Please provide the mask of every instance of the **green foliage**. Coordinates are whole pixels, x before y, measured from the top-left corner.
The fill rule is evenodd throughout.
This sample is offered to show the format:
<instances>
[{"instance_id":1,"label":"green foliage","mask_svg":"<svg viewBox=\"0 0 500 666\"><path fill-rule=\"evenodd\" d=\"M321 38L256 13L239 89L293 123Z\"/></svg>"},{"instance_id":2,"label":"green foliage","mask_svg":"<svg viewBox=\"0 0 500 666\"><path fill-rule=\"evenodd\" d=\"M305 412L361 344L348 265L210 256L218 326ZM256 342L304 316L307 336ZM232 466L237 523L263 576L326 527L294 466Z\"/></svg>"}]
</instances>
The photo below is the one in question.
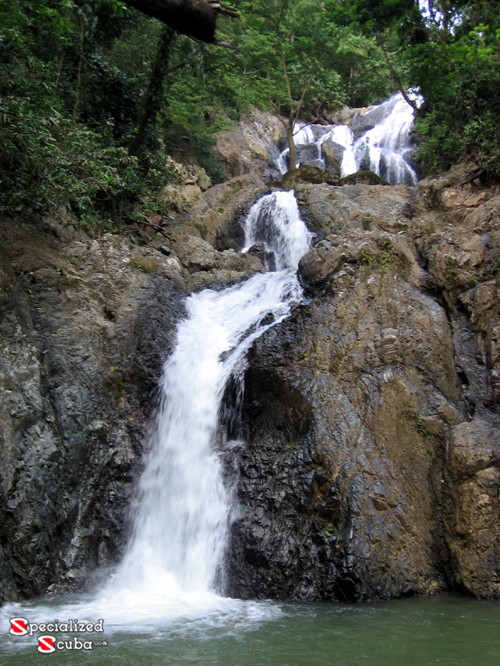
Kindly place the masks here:
<instances>
[{"instance_id":1,"label":"green foliage","mask_svg":"<svg viewBox=\"0 0 500 666\"><path fill-rule=\"evenodd\" d=\"M425 172L438 171L463 158L473 159L492 178L500 173L500 155L496 104L499 97L498 55L499 15L493 0L457 0L445 3L430 0L428 17L419 12L415 0L323 0L233 0L242 20L219 20L219 37L239 45L239 52L201 44L180 36L170 48L163 96L149 118L138 156L130 149L141 125L162 25L115 0L0 0L0 213L15 214L25 209L47 211L61 205L69 206L87 227L103 217L107 229L138 216L137 206L172 178L166 154L201 163L215 183L225 176L213 152L214 134L256 107L277 110L291 121L299 115L314 119L343 104L366 105L382 99L395 88L384 58L388 59L404 85L419 85L426 101L415 129L422 139L419 154Z\"/></svg>"},{"instance_id":2,"label":"green foliage","mask_svg":"<svg viewBox=\"0 0 500 666\"><path fill-rule=\"evenodd\" d=\"M428 1L426 12L419 11L418 4L412 0L385 0L375 3L365 0L331 0L331 14L338 22L371 34L376 30L383 40L394 48L394 40L396 36L398 49L392 56L396 71L406 86L418 86L426 101L415 127L422 140L418 154L425 173L437 172L465 159L475 161L488 179L500 176L500 149L497 108L500 93L499 56L500 17L497 3L492 0L453 0L449 2Z\"/></svg>"},{"instance_id":3,"label":"green foliage","mask_svg":"<svg viewBox=\"0 0 500 666\"><path fill-rule=\"evenodd\" d=\"M489 272L489 273L493 279L496 278L500 276L500 258L498 258L493 261L490 267Z\"/></svg>"},{"instance_id":4,"label":"green foliage","mask_svg":"<svg viewBox=\"0 0 500 666\"><path fill-rule=\"evenodd\" d=\"M241 10L244 15L244 32L241 40L242 58L241 65L253 74L252 81L256 82L256 97L264 101L268 107L277 108L287 116L292 106L302 100L301 107L305 113L315 113L325 107L333 108L346 102L345 86L336 70L334 61L337 44L331 24L326 21L322 5L312 0L302 0L293 3L286 0L267 2L261 0L257 2L240 2Z\"/></svg>"},{"instance_id":5,"label":"green foliage","mask_svg":"<svg viewBox=\"0 0 500 666\"><path fill-rule=\"evenodd\" d=\"M430 429L428 424L423 416L418 415L416 419L416 430L424 439L429 438L433 436L432 430Z\"/></svg>"},{"instance_id":6,"label":"green foliage","mask_svg":"<svg viewBox=\"0 0 500 666\"><path fill-rule=\"evenodd\" d=\"M213 152L214 134L255 107L316 116L345 102L367 104L389 93L387 73L374 38L335 23L331 2L318 3L314 0L234 0L242 20L219 20L220 37L241 47L238 52L199 44L180 36L169 52L163 99L148 121L137 158L128 154L139 132L162 24L114 0L0 0L0 138L3 148L0 158L0 212L11 214L29 210L50 210L64 203L88 226L101 215L117 224L125 213L133 220L135 204L172 177L165 165L165 150L178 158L201 162L215 183L225 176Z\"/></svg>"},{"instance_id":7,"label":"green foliage","mask_svg":"<svg viewBox=\"0 0 500 666\"><path fill-rule=\"evenodd\" d=\"M67 201L72 202L77 206L86 201L99 189L112 194L121 183L114 164L122 155L120 150L106 148L100 145L95 134L82 125L73 122L55 109L45 109L46 113L41 113L39 107L34 107L26 100L7 98L2 101L2 114L5 120L0 129L0 139L4 147L1 157L4 175L2 185L11 195L7 211L17 210L25 203L34 209L56 206Z\"/></svg>"},{"instance_id":8,"label":"green foliage","mask_svg":"<svg viewBox=\"0 0 500 666\"><path fill-rule=\"evenodd\" d=\"M140 196L165 184L171 174L163 157L161 140L157 137L155 150L147 153L141 161L128 155L128 135L135 125L138 114L138 101L133 99L134 81L100 53L98 47L107 48L128 21L121 18L122 4L112 0L94 0L90 1L12 0L7 11L3 2L0 6L0 59L3 65L0 75L0 140L3 148L0 154L0 213L15 214L25 210L50 211L63 204L68 207L88 226L95 226L97 218L102 217L104 228L110 228L107 219L113 220L112 228Z\"/></svg>"},{"instance_id":9,"label":"green foliage","mask_svg":"<svg viewBox=\"0 0 500 666\"><path fill-rule=\"evenodd\" d=\"M382 98L393 90L382 57L373 37L335 23L329 7L331 3L311 0L235 0L231 2L241 13L241 21L228 21L221 25L221 36L227 41L238 44L239 52L202 47L202 54L197 56L197 62L187 65L176 79L179 88L193 76L199 92L209 85L210 106L215 108L219 105L229 118L236 118L253 107L277 109L287 115L290 109L290 97L283 65L284 60L289 79L292 100L298 101L304 92L303 113L318 117L326 108L330 110L347 102L352 103L368 104Z\"/></svg>"},{"instance_id":10,"label":"green foliage","mask_svg":"<svg viewBox=\"0 0 500 666\"><path fill-rule=\"evenodd\" d=\"M376 270L380 270L383 275L387 271L399 272L407 269L407 261L404 256L398 253L388 238L382 238L377 241L376 245L370 248L364 247L359 251L358 258L359 263L367 269Z\"/></svg>"},{"instance_id":11,"label":"green foliage","mask_svg":"<svg viewBox=\"0 0 500 666\"><path fill-rule=\"evenodd\" d=\"M465 158L472 159L486 170L491 177L500 177L500 136L497 115L497 101L500 95L500 78L498 72L498 50L492 27L483 25L446 41L433 41L412 50L412 71L418 79L426 101L425 112L415 129L423 138L419 152L419 156L428 172L434 172L448 167L453 163Z\"/></svg>"},{"instance_id":12,"label":"green foliage","mask_svg":"<svg viewBox=\"0 0 500 666\"><path fill-rule=\"evenodd\" d=\"M0 158L0 167L4 175L0 184L0 212L10 214L20 212L25 208L42 211L55 209L60 205L68 205L84 221L98 212L116 219L123 211L124 201L133 198L146 187L156 188L163 184L168 174L165 168L149 169L146 178L137 159L129 156L126 148L114 145L112 140L113 128L111 123L96 131L63 115L55 109L40 109L29 104L29 100L17 100L10 98L3 100L0 115L7 121L0 124L0 138L3 148Z\"/></svg>"},{"instance_id":13,"label":"green foliage","mask_svg":"<svg viewBox=\"0 0 500 666\"><path fill-rule=\"evenodd\" d=\"M337 27L336 32L336 43L335 64L336 70L342 79L348 98L349 106L364 106L376 102L392 93L395 86L389 76L379 48L373 37L368 37L358 32L354 32L344 27Z\"/></svg>"}]
</instances>

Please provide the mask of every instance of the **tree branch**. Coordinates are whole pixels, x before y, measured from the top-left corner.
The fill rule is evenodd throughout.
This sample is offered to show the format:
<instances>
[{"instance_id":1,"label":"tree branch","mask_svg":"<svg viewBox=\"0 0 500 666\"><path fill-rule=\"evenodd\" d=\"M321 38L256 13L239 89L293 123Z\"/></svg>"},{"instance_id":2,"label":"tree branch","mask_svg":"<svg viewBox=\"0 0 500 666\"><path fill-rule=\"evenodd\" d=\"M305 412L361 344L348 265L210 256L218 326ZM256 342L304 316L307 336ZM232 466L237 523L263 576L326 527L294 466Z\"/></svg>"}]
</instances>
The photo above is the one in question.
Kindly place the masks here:
<instances>
[{"instance_id":1,"label":"tree branch","mask_svg":"<svg viewBox=\"0 0 500 666\"><path fill-rule=\"evenodd\" d=\"M237 10L224 4L218 0L124 0L124 2L145 14L156 18L176 31L199 41L229 48L237 48L217 40L215 35L219 14L233 18L240 18Z\"/></svg>"},{"instance_id":2,"label":"tree branch","mask_svg":"<svg viewBox=\"0 0 500 666\"><path fill-rule=\"evenodd\" d=\"M416 113L418 112L418 108L413 100L410 99L403 87L401 81L399 77L395 71L390 61L387 53L385 47L381 33L377 31L376 38L377 44L381 50L384 58L384 60L393 79L398 88L406 102L413 108Z\"/></svg>"},{"instance_id":3,"label":"tree branch","mask_svg":"<svg viewBox=\"0 0 500 666\"><path fill-rule=\"evenodd\" d=\"M159 107L163 90L163 85L168 69L170 50L177 36L174 30L167 25L162 27L155 60L151 74L150 81L143 110L143 114L136 133L129 147L129 155L135 156L139 153L144 141L148 127L155 116Z\"/></svg>"}]
</instances>

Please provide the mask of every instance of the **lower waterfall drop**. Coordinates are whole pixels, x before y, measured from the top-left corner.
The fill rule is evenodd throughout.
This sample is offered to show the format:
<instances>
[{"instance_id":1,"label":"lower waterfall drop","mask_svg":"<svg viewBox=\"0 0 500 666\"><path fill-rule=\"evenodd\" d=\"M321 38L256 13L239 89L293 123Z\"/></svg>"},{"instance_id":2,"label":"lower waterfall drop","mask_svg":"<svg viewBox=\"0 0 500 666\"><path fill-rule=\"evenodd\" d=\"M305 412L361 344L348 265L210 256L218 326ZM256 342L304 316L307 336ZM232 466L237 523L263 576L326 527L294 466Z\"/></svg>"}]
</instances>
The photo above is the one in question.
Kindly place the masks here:
<instances>
[{"instance_id":1,"label":"lower waterfall drop","mask_svg":"<svg viewBox=\"0 0 500 666\"><path fill-rule=\"evenodd\" d=\"M245 251L258 242L279 270L255 275L244 282L217 292L210 289L190 295L185 303L188 315L178 326L176 348L163 366L160 406L147 457L136 495L132 534L122 560L115 572L96 593L74 597L7 604L0 610L0 620L7 622L8 618L28 614L31 622L46 622L48 618L77 618L90 621L103 620L106 632L149 633L163 630L177 634L229 627L242 629L280 617L282 610L273 602L237 600L223 596L222 569L232 511L231 491L225 486L217 446L220 411L226 385L232 379L238 381L243 377L246 353L258 337L290 315L292 304L302 300L302 291L296 272L299 260L310 247L311 236L301 219L293 192L276 192L261 198L252 208L246 220Z\"/></svg>"},{"instance_id":2,"label":"lower waterfall drop","mask_svg":"<svg viewBox=\"0 0 500 666\"><path fill-rule=\"evenodd\" d=\"M311 236L300 218L294 192L276 192L260 199L252 208L247 218L245 233L245 250L257 242L263 243L267 255L272 254L277 271L254 275L245 282L218 292L208 289L190 296L186 303L188 317L178 325L176 348L164 365L161 386L161 402L150 450L140 482L132 537L117 572L101 593L101 599L108 598L125 609L131 606L170 616L186 611L193 605L203 605L217 597L220 570L226 545L231 511L230 491L225 487L216 444L219 412L226 385L241 367L246 353L255 340L290 314L291 304L300 300L302 292L296 273L299 260L309 248Z\"/></svg>"}]
</instances>

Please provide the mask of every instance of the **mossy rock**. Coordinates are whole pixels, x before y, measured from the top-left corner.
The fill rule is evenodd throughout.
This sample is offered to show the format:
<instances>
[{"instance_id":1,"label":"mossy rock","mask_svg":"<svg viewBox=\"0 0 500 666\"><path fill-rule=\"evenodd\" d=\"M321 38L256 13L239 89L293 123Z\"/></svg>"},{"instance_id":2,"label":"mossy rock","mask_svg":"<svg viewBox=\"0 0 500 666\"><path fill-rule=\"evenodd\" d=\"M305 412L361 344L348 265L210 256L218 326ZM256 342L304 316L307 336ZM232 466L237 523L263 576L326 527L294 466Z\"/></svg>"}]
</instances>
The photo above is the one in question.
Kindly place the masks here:
<instances>
[{"instance_id":1,"label":"mossy rock","mask_svg":"<svg viewBox=\"0 0 500 666\"><path fill-rule=\"evenodd\" d=\"M130 264L143 272L148 274L153 273L157 270L159 265L157 259L150 257L137 256L130 259Z\"/></svg>"},{"instance_id":2,"label":"mossy rock","mask_svg":"<svg viewBox=\"0 0 500 666\"><path fill-rule=\"evenodd\" d=\"M364 184L373 185L386 185L390 184L375 173L369 170L361 170L340 179L338 183L340 185Z\"/></svg>"},{"instance_id":3,"label":"mossy rock","mask_svg":"<svg viewBox=\"0 0 500 666\"><path fill-rule=\"evenodd\" d=\"M286 190L294 189L298 183L322 184L324 183L333 185L338 183L333 174L328 170L313 166L305 165L290 171L284 175L281 183L281 187Z\"/></svg>"}]
</instances>

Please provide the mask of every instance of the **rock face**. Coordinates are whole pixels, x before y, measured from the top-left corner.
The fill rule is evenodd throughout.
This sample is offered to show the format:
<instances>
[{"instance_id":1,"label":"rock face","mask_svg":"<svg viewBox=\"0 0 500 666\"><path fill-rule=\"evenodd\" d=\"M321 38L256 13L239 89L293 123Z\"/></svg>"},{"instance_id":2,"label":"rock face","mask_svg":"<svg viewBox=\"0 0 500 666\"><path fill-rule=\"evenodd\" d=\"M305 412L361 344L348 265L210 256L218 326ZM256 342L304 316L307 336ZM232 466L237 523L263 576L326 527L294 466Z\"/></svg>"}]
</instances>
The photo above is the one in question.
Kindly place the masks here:
<instances>
[{"instance_id":1,"label":"rock face","mask_svg":"<svg viewBox=\"0 0 500 666\"><path fill-rule=\"evenodd\" d=\"M496 192L456 186L457 174L445 179L423 183L419 189L354 183L342 187L298 181L294 184L302 213L317 241L299 265L306 295L290 319L269 330L249 353L241 426L233 435L247 444L221 453L239 504L226 560L227 592L238 596L307 599L369 599L453 589L484 597L498 597L499 495L498 491L500 360L498 277L500 258L499 198ZM154 391L163 363L175 343L175 326L184 313L183 300L191 290L232 284L263 268L258 249L240 257L241 219L252 202L267 190L259 175L246 174L196 194L147 246L111 234L92 240L55 221L1 221L0 422L0 600L84 587L95 568L117 561L127 536L128 509L154 411Z\"/></svg>"},{"instance_id":2,"label":"rock face","mask_svg":"<svg viewBox=\"0 0 500 666\"><path fill-rule=\"evenodd\" d=\"M283 126L277 117L271 114L255 110L249 117L235 128L219 133L214 152L223 164L228 177L233 177L245 174L263 174L267 177L276 175L274 160L280 155L277 145L283 132Z\"/></svg>"},{"instance_id":3,"label":"rock face","mask_svg":"<svg viewBox=\"0 0 500 666\"><path fill-rule=\"evenodd\" d=\"M214 242L229 235L229 225L237 226L237 210L255 196L255 187L238 181L206 194L211 202L222 196L231 216L212 212L204 201L196 207L183 233L172 227L170 247L161 235L153 241L159 247L135 245L125 238L108 235L92 240L53 220L36 221L0 220L0 396L0 601L34 596L50 590L82 588L95 568L115 562L122 550L128 532L127 519L134 480L139 472L154 409L155 390L162 366L175 343L175 326L184 313L183 302L188 293L206 286L220 288L238 281L263 268L257 257L237 254L233 249L217 250L198 235L189 235L199 223Z\"/></svg>"},{"instance_id":4,"label":"rock face","mask_svg":"<svg viewBox=\"0 0 500 666\"><path fill-rule=\"evenodd\" d=\"M62 243L31 224L10 221L2 223L2 245L7 251L2 257L2 419L1 433L2 477L3 594L6 598L42 593L53 581L78 579L96 565L112 561L123 546L124 516L144 434L146 401L163 355L168 353L172 343L172 332L184 290L180 268L175 260L137 252L120 238Z\"/></svg>"},{"instance_id":5,"label":"rock face","mask_svg":"<svg viewBox=\"0 0 500 666\"><path fill-rule=\"evenodd\" d=\"M228 557L228 592L243 597L356 600L432 593L451 588L478 596L496 597L500 594L498 462L500 439L498 388L498 270L499 244L498 197L486 192L476 194L444 182L424 183L419 191L406 187L297 185L297 195L305 217L320 239L299 266L308 298L291 319L270 330L255 346L246 381L243 427L239 437L248 444L229 464L235 472L239 510Z\"/></svg>"}]
</instances>

